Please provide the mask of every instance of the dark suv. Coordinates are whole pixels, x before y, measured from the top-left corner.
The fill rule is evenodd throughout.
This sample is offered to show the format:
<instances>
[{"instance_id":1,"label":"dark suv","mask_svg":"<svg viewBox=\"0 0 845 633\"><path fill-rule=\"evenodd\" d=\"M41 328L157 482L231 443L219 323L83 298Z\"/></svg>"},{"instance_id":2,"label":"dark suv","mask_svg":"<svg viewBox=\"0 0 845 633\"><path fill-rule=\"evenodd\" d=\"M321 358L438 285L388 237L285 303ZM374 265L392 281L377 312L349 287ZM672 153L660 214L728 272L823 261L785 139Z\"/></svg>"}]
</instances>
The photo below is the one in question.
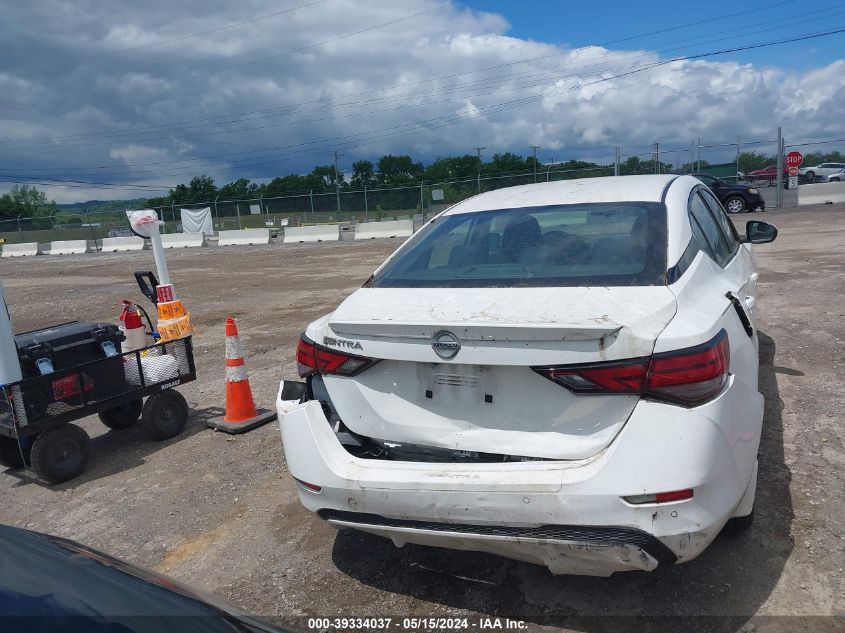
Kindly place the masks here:
<instances>
[{"instance_id":1,"label":"dark suv","mask_svg":"<svg viewBox=\"0 0 845 633\"><path fill-rule=\"evenodd\" d=\"M702 174L692 174L710 188L722 204L728 213L735 213L748 212L757 210L765 211L765 202L757 189L745 185L731 184L713 176Z\"/></svg>"}]
</instances>

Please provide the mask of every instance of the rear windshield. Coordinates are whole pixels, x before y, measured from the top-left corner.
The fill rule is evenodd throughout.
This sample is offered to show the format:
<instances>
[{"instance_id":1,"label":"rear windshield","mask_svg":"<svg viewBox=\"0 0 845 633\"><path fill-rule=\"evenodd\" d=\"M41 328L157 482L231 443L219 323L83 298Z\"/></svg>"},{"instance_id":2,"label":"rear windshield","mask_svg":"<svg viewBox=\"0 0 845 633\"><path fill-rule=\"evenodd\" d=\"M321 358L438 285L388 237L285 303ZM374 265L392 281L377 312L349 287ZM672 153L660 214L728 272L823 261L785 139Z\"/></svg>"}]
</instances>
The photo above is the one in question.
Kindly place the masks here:
<instances>
[{"instance_id":1,"label":"rear windshield","mask_svg":"<svg viewBox=\"0 0 845 633\"><path fill-rule=\"evenodd\" d=\"M411 242L376 274L368 285L376 287L509 287L532 286L643 286L664 284L666 261L666 212L663 204L642 202L598 203L496 210L443 216L426 226L412 238Z\"/></svg>"}]
</instances>

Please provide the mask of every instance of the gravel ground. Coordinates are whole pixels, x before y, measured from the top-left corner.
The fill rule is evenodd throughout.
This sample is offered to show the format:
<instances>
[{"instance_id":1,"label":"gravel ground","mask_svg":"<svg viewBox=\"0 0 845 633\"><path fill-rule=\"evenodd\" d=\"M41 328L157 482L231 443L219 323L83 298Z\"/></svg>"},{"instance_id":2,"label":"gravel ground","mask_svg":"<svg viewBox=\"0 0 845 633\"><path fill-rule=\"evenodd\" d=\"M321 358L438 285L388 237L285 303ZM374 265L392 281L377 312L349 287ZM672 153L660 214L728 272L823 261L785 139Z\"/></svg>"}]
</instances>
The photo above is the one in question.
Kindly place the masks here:
<instances>
[{"instance_id":1,"label":"gravel ground","mask_svg":"<svg viewBox=\"0 0 845 633\"><path fill-rule=\"evenodd\" d=\"M845 480L841 413L845 408L842 385L845 319L845 208L840 205L767 212L765 217L780 226L780 236L773 245L759 247L761 382L766 401L755 524L749 532L736 537L721 536L694 562L653 572L620 574L608 579L552 576L543 568L483 554L452 552L412 546L400 549L374 536L336 531L301 508L286 470L276 424L234 438L205 429L204 419L220 413L224 402L224 317L237 316L256 402L271 408L280 378L295 378L294 343L307 322L330 310L356 288L397 245L398 241L201 249L170 252L169 263L175 283L196 324L197 381L180 388L194 411L184 434L159 444L146 440L141 428L109 432L93 417L81 422L93 439L94 456L84 475L63 485L46 486L27 471L0 471L0 521L70 538L172 576L263 616L384 616L427 615L507 616L539 626L577 630L641 630L648 617L654 630L841 630L845 621ZM116 321L122 297L140 299L131 272L153 266L150 252L0 261L0 270L17 332L73 319ZM305 630L305 619L291 624Z\"/></svg>"}]
</instances>

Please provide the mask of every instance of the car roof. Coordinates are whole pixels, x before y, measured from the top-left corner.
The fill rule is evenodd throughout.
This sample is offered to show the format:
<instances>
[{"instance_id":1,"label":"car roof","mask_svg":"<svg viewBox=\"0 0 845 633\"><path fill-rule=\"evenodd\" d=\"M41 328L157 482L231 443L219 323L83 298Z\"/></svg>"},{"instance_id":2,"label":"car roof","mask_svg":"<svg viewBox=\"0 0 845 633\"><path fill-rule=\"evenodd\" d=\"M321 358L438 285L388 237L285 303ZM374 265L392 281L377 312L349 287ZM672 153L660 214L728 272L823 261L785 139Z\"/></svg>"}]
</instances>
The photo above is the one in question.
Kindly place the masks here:
<instances>
[{"instance_id":1,"label":"car roof","mask_svg":"<svg viewBox=\"0 0 845 633\"><path fill-rule=\"evenodd\" d=\"M443 215L449 215L502 209L538 207L556 205L613 202L660 202L668 185L679 176L672 174L654 175L615 176L566 180L509 187L479 194L452 206Z\"/></svg>"}]
</instances>

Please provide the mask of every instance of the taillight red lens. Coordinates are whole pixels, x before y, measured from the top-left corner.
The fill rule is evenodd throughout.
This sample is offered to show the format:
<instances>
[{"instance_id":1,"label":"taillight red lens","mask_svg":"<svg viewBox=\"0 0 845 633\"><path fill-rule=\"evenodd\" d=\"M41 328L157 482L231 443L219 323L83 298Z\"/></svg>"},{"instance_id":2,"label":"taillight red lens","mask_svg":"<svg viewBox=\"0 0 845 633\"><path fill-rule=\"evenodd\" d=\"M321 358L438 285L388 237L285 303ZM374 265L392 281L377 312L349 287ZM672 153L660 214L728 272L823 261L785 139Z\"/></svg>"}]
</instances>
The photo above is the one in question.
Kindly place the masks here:
<instances>
[{"instance_id":1,"label":"taillight red lens","mask_svg":"<svg viewBox=\"0 0 845 633\"><path fill-rule=\"evenodd\" d=\"M730 362L730 352L727 334L723 329L718 335L703 345L676 352L658 354L652 357L645 386L646 395L688 406L695 406L713 398L720 393L727 379Z\"/></svg>"},{"instance_id":2,"label":"taillight red lens","mask_svg":"<svg viewBox=\"0 0 845 633\"><path fill-rule=\"evenodd\" d=\"M727 333L723 330L707 343L695 347L673 352L657 354L650 358L641 358L618 362L542 368L534 368L538 373L575 392L586 393L641 394L651 398L688 406L695 406L713 398L720 393L727 379L729 368L730 352Z\"/></svg>"},{"instance_id":3,"label":"taillight red lens","mask_svg":"<svg viewBox=\"0 0 845 633\"><path fill-rule=\"evenodd\" d=\"M569 368L552 368L544 371L547 377L576 392L586 392L641 393L648 368L648 359L639 359L626 363L609 365L597 365Z\"/></svg>"},{"instance_id":4,"label":"taillight red lens","mask_svg":"<svg viewBox=\"0 0 845 633\"><path fill-rule=\"evenodd\" d=\"M316 344L303 336L300 340L297 347L297 366L300 377L305 377L316 373L352 376L375 364L379 360L370 358L345 354Z\"/></svg>"},{"instance_id":5,"label":"taillight red lens","mask_svg":"<svg viewBox=\"0 0 845 633\"><path fill-rule=\"evenodd\" d=\"M298 372L300 377L306 377L317 372L316 353L314 343L302 336L298 343L296 352L297 366Z\"/></svg>"}]
</instances>

